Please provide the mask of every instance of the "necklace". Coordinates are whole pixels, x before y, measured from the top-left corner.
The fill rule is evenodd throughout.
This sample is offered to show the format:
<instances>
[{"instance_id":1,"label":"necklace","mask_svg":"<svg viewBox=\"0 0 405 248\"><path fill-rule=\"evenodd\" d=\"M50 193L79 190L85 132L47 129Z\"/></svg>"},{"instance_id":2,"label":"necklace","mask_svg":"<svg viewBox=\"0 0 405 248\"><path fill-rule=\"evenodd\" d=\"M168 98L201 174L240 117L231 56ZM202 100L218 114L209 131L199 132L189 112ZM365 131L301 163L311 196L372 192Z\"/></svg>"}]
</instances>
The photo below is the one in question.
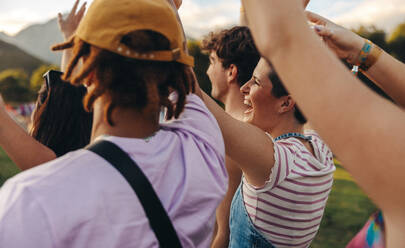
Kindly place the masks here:
<instances>
[{"instance_id":1,"label":"necklace","mask_svg":"<svg viewBox=\"0 0 405 248\"><path fill-rule=\"evenodd\" d=\"M281 135L274 139L274 141L278 141L279 140L288 138L293 137L301 138L307 141L313 140L311 136L306 136L300 133L291 132L289 133L288 133Z\"/></svg>"}]
</instances>

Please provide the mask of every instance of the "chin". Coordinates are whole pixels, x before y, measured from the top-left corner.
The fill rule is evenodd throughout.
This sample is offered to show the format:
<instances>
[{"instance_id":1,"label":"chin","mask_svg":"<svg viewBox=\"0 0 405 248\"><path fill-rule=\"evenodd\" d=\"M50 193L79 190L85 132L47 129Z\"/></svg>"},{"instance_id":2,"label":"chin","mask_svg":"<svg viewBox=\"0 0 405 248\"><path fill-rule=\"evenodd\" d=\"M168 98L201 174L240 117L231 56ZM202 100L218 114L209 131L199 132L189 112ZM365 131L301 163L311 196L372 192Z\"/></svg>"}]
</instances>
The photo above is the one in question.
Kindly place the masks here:
<instances>
[{"instance_id":1,"label":"chin","mask_svg":"<svg viewBox=\"0 0 405 248\"><path fill-rule=\"evenodd\" d=\"M212 98L216 99L217 101L218 99L218 94L217 93L213 88L210 93Z\"/></svg>"},{"instance_id":2,"label":"chin","mask_svg":"<svg viewBox=\"0 0 405 248\"><path fill-rule=\"evenodd\" d=\"M259 125L261 124L256 121L258 120L255 120L255 119L248 116L245 116L243 120L246 123L248 123L261 129L264 130L262 125Z\"/></svg>"},{"instance_id":3,"label":"chin","mask_svg":"<svg viewBox=\"0 0 405 248\"><path fill-rule=\"evenodd\" d=\"M224 103L222 98L222 94L221 94L217 91L212 90L211 93L212 98L213 98L218 101L222 103Z\"/></svg>"}]
</instances>

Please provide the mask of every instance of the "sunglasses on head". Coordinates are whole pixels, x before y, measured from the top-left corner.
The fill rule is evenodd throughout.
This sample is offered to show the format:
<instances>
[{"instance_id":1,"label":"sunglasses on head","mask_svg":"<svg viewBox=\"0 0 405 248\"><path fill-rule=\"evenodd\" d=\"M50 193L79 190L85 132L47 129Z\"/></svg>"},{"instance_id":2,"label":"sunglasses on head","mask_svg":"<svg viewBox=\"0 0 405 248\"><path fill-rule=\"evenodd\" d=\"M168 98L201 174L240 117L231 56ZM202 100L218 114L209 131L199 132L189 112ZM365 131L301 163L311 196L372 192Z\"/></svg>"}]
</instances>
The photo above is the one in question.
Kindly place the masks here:
<instances>
[{"instance_id":1,"label":"sunglasses on head","mask_svg":"<svg viewBox=\"0 0 405 248\"><path fill-rule=\"evenodd\" d=\"M43 91L42 89L39 93L39 103L41 104L45 102L48 95L52 87L53 87L60 82L61 82L61 76L63 73L59 71L53 70L49 70L43 75L45 86L45 90Z\"/></svg>"},{"instance_id":2,"label":"sunglasses on head","mask_svg":"<svg viewBox=\"0 0 405 248\"><path fill-rule=\"evenodd\" d=\"M62 72L54 70L48 70L43 76L43 77L45 81L46 90L49 91L52 87L52 86L61 81L61 77L63 74Z\"/></svg>"}]
</instances>

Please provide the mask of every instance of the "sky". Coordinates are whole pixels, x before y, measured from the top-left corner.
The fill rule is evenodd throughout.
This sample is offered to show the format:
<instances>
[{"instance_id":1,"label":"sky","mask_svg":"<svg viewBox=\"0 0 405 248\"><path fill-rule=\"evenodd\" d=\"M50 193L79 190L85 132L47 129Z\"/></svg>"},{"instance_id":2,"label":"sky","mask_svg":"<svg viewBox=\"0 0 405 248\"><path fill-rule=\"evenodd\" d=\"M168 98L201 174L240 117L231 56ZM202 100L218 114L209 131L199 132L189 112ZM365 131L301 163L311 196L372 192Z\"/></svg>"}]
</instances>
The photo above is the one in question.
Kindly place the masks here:
<instances>
[{"instance_id":1,"label":"sky","mask_svg":"<svg viewBox=\"0 0 405 248\"><path fill-rule=\"evenodd\" d=\"M322 15L347 27L355 28L361 24L366 25L374 25L389 32L399 23L405 22L405 0L311 0L308 9ZM240 0L183 0L183 5L179 12L184 24L186 32L189 36L197 38L202 36L213 30L237 24L239 16ZM56 16L58 12L68 12L75 0L0 0L0 32L5 32L10 35L15 34L23 28L35 23L45 22L50 19ZM89 4L93 0L88 0Z\"/></svg>"}]
</instances>

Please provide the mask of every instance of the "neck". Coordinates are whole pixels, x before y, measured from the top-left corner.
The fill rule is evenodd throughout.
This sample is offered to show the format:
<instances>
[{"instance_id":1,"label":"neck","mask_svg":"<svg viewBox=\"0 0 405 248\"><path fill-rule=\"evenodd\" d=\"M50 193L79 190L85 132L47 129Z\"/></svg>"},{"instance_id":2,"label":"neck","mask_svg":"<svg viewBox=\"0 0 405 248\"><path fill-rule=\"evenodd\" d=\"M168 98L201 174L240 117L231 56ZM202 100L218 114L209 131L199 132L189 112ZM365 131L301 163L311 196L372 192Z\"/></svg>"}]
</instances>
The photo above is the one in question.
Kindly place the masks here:
<instances>
[{"instance_id":1,"label":"neck","mask_svg":"<svg viewBox=\"0 0 405 248\"><path fill-rule=\"evenodd\" d=\"M111 126L104 118L104 110L105 106L102 102L102 99L97 99L93 106L94 106L93 117L93 122L91 140L92 142L96 138L101 135L109 135L121 137L136 138L144 138L148 137L152 135L159 130L159 118L158 120L159 113L146 115L132 109L128 109L116 108L112 111L112 118L114 126Z\"/></svg>"},{"instance_id":2,"label":"neck","mask_svg":"<svg viewBox=\"0 0 405 248\"><path fill-rule=\"evenodd\" d=\"M247 107L243 102L244 102L244 97L242 93L240 91L239 87L236 83L230 85L228 92L224 98L225 111L234 118L240 120L244 119L243 118L243 114Z\"/></svg>"},{"instance_id":3,"label":"neck","mask_svg":"<svg viewBox=\"0 0 405 248\"><path fill-rule=\"evenodd\" d=\"M287 116L279 121L274 127L265 131L268 131L273 138L276 138L284 134L294 132L303 134L304 132L304 125L299 123L295 118L293 114L287 113L285 114L289 116Z\"/></svg>"}]
</instances>

